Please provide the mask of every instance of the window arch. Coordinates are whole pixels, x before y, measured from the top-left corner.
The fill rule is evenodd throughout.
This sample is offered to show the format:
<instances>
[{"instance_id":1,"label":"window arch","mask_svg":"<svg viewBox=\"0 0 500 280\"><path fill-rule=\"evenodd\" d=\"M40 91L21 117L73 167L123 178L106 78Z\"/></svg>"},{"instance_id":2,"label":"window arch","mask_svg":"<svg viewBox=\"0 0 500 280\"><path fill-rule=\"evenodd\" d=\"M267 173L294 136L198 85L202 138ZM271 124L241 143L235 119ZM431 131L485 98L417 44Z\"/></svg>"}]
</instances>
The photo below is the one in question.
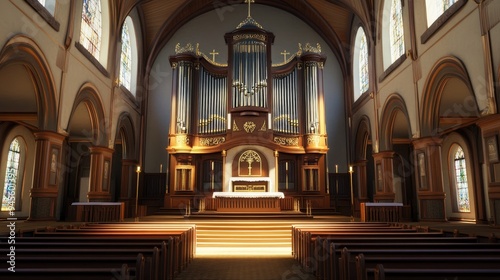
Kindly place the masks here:
<instances>
[{"instance_id":1,"label":"window arch","mask_svg":"<svg viewBox=\"0 0 500 280\"><path fill-rule=\"evenodd\" d=\"M138 62L137 37L134 26L134 22L129 15L124 22L122 29L121 40L120 72L120 84L128 90L135 96L136 94L137 72Z\"/></svg>"},{"instance_id":2,"label":"window arch","mask_svg":"<svg viewBox=\"0 0 500 280\"><path fill-rule=\"evenodd\" d=\"M465 154L461 146L457 144L452 146L451 152L453 161L450 166L453 166L454 175L453 173L454 183L454 193L455 191L454 204L455 204L453 208L457 210L457 212L469 212L471 211L469 195L468 177L466 161Z\"/></svg>"},{"instance_id":3,"label":"window arch","mask_svg":"<svg viewBox=\"0 0 500 280\"><path fill-rule=\"evenodd\" d=\"M19 205L21 190L23 174L23 167L24 159L23 161L25 147L23 141L19 137L15 137L12 141L9 146L5 171L5 176L3 189L2 194L2 202L1 211L14 211L20 209Z\"/></svg>"},{"instance_id":4,"label":"window arch","mask_svg":"<svg viewBox=\"0 0 500 280\"><path fill-rule=\"evenodd\" d=\"M384 68L386 69L400 57L405 53L404 34L403 14L402 7L402 0L386 0L384 4L382 28L383 46L383 54Z\"/></svg>"},{"instance_id":5,"label":"window arch","mask_svg":"<svg viewBox=\"0 0 500 280\"><path fill-rule=\"evenodd\" d=\"M84 48L88 50L90 54L99 60L100 56L101 45L102 37L102 21L101 4L100 0L83 0L82 17L80 32L80 43Z\"/></svg>"},{"instance_id":6,"label":"window arch","mask_svg":"<svg viewBox=\"0 0 500 280\"><path fill-rule=\"evenodd\" d=\"M426 6L427 27L431 26L442 14L454 4L459 0L426 0L425 4Z\"/></svg>"},{"instance_id":7,"label":"window arch","mask_svg":"<svg viewBox=\"0 0 500 280\"><path fill-rule=\"evenodd\" d=\"M353 67L353 75L354 101L355 101L365 92L369 89L369 79L368 56L368 47L366 35L362 27L359 27L356 33L354 45L354 52L353 56L354 60Z\"/></svg>"}]
</instances>

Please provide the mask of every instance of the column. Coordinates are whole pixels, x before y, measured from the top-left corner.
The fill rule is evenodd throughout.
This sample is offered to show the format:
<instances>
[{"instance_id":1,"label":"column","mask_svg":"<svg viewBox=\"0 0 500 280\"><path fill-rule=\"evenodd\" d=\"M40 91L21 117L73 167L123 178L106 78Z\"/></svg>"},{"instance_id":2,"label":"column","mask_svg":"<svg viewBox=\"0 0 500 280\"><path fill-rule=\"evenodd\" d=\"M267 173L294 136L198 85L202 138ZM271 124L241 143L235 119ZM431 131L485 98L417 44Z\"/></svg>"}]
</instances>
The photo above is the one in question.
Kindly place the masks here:
<instances>
[{"instance_id":1,"label":"column","mask_svg":"<svg viewBox=\"0 0 500 280\"><path fill-rule=\"evenodd\" d=\"M56 220L56 206L59 186L63 179L61 167L62 151L62 146L65 136L49 131L34 132L35 140L35 161L33 179L33 185L31 191L31 203L29 220Z\"/></svg>"},{"instance_id":2,"label":"column","mask_svg":"<svg viewBox=\"0 0 500 280\"><path fill-rule=\"evenodd\" d=\"M87 196L89 201L111 201L111 195L109 186L110 184L110 176L111 170L112 154L114 150L109 148L105 147L94 146L89 148L91 156L90 173L90 190Z\"/></svg>"}]
</instances>

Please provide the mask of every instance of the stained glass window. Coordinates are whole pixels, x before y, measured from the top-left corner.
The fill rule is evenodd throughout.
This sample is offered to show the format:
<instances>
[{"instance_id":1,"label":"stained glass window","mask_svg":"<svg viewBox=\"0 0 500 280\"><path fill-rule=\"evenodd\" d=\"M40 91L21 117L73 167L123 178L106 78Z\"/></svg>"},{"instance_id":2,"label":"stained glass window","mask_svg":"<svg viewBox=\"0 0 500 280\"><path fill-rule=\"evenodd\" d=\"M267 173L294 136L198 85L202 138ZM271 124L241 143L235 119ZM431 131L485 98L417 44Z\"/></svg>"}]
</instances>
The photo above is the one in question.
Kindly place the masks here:
<instances>
[{"instance_id":1,"label":"stained glass window","mask_svg":"<svg viewBox=\"0 0 500 280\"><path fill-rule=\"evenodd\" d=\"M426 0L426 7L427 25L428 27L432 25L435 21L438 18L448 9L459 0Z\"/></svg>"},{"instance_id":2,"label":"stained glass window","mask_svg":"<svg viewBox=\"0 0 500 280\"><path fill-rule=\"evenodd\" d=\"M102 27L101 16L101 5L100 0L83 0L82 18L81 27L80 40L80 44L84 47L97 59L99 59L100 50L101 44L101 31Z\"/></svg>"},{"instance_id":3,"label":"stained glass window","mask_svg":"<svg viewBox=\"0 0 500 280\"><path fill-rule=\"evenodd\" d=\"M462 148L459 145L454 155L455 178L456 184L456 190L457 208L459 212L470 212L470 205L468 184L466 166L466 162L464 153Z\"/></svg>"},{"instance_id":4,"label":"stained glass window","mask_svg":"<svg viewBox=\"0 0 500 280\"><path fill-rule=\"evenodd\" d=\"M368 90L369 84L368 58L368 53L367 40L364 31L361 29L362 34L359 49L360 47L359 60L359 75L360 93L362 93Z\"/></svg>"},{"instance_id":5,"label":"stained glass window","mask_svg":"<svg viewBox=\"0 0 500 280\"><path fill-rule=\"evenodd\" d=\"M401 0L392 0L391 11L391 15L389 35L391 44L391 61L393 62L398 59L402 55L403 55L405 51L404 46L404 39L403 18L402 11Z\"/></svg>"},{"instance_id":6,"label":"stained glass window","mask_svg":"<svg viewBox=\"0 0 500 280\"><path fill-rule=\"evenodd\" d=\"M130 90L131 83L132 61L132 53L130 35L129 31L129 27L126 20L123 25L121 38L122 42L121 55L120 80L120 84L129 90Z\"/></svg>"},{"instance_id":7,"label":"stained glass window","mask_svg":"<svg viewBox=\"0 0 500 280\"><path fill-rule=\"evenodd\" d=\"M1 211L6 211L15 210L15 203L17 191L16 190L18 183L18 175L20 159L20 144L18 139L16 138L10 144L5 173L4 190L3 188L2 204Z\"/></svg>"}]
</instances>

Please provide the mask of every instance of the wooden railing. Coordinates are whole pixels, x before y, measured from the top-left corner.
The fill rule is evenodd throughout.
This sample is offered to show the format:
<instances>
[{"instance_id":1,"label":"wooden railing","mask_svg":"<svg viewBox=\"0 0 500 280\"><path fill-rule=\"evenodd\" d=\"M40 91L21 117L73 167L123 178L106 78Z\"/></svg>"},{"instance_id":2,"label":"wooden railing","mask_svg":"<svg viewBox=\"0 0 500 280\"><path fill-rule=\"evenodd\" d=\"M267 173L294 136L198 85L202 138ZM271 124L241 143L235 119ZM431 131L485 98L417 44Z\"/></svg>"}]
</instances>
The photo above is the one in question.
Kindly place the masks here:
<instances>
[{"instance_id":1,"label":"wooden railing","mask_svg":"<svg viewBox=\"0 0 500 280\"><path fill-rule=\"evenodd\" d=\"M124 217L124 212L125 208L123 202L75 202L71 204L74 209L76 218L74 219L79 222L102 222L119 221L123 221Z\"/></svg>"},{"instance_id":2,"label":"wooden railing","mask_svg":"<svg viewBox=\"0 0 500 280\"><path fill-rule=\"evenodd\" d=\"M361 221L366 222L397 222L401 221L402 217L402 213L403 203L361 203L360 206L361 217Z\"/></svg>"}]
</instances>

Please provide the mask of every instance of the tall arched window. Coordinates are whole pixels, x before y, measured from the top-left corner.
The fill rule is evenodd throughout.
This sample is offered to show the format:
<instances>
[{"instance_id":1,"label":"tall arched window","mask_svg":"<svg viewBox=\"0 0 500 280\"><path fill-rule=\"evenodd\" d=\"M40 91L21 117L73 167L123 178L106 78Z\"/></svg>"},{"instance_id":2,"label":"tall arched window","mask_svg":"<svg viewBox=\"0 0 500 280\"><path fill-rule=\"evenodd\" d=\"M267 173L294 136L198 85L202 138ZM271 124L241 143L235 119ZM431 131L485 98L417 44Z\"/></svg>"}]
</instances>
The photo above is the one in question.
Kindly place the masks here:
<instances>
[{"instance_id":1,"label":"tall arched window","mask_svg":"<svg viewBox=\"0 0 500 280\"><path fill-rule=\"evenodd\" d=\"M426 9L427 23L427 27L431 26L442 14L454 4L459 0L426 0Z\"/></svg>"},{"instance_id":2,"label":"tall arched window","mask_svg":"<svg viewBox=\"0 0 500 280\"><path fill-rule=\"evenodd\" d=\"M16 201L19 193L21 182L20 170L21 158L21 142L17 137L11 143L9 148L6 165L4 185L2 195L2 202L1 211L10 211L16 209Z\"/></svg>"},{"instance_id":3,"label":"tall arched window","mask_svg":"<svg viewBox=\"0 0 500 280\"><path fill-rule=\"evenodd\" d=\"M455 184L456 204L456 209L460 212L470 212L470 206L469 193L468 180L465 155L463 150L461 146L456 145L454 150L454 155L453 160Z\"/></svg>"},{"instance_id":4,"label":"tall arched window","mask_svg":"<svg viewBox=\"0 0 500 280\"><path fill-rule=\"evenodd\" d=\"M121 44L120 71L120 84L123 86L131 93L135 96L136 94L137 77L138 67L138 47L137 36L134 24L132 17L128 16L123 23L121 39Z\"/></svg>"},{"instance_id":5,"label":"tall arched window","mask_svg":"<svg viewBox=\"0 0 500 280\"><path fill-rule=\"evenodd\" d=\"M100 0L83 0L82 16L80 36L80 44L88 50L95 58L99 60L100 53L101 43L102 21L101 6Z\"/></svg>"},{"instance_id":6,"label":"tall arched window","mask_svg":"<svg viewBox=\"0 0 500 280\"><path fill-rule=\"evenodd\" d=\"M383 12L381 20L382 44L383 57L382 55L384 69L388 68L405 53L404 34L403 16L402 5L402 0L384 0Z\"/></svg>"},{"instance_id":7,"label":"tall arched window","mask_svg":"<svg viewBox=\"0 0 500 280\"><path fill-rule=\"evenodd\" d=\"M126 20L123 25L121 39L121 46L120 80L120 84L129 90L130 90L130 83L132 67L131 55L131 46L129 28Z\"/></svg>"},{"instance_id":8,"label":"tall arched window","mask_svg":"<svg viewBox=\"0 0 500 280\"><path fill-rule=\"evenodd\" d=\"M50 12L52 16L53 14L54 16L55 10L56 0L38 0L39 3L46 8L46 10Z\"/></svg>"},{"instance_id":9,"label":"tall arched window","mask_svg":"<svg viewBox=\"0 0 500 280\"><path fill-rule=\"evenodd\" d=\"M393 62L405 53L404 44L403 16L402 11L401 0L392 0L391 9L390 27L389 32L390 32L391 52L391 61Z\"/></svg>"},{"instance_id":10,"label":"tall arched window","mask_svg":"<svg viewBox=\"0 0 500 280\"><path fill-rule=\"evenodd\" d=\"M354 101L358 99L362 94L368 90L369 86L369 79L368 56L368 48L367 39L364 31L362 27L359 27L355 37L354 50L353 59L354 57L353 69L354 85Z\"/></svg>"}]
</instances>

